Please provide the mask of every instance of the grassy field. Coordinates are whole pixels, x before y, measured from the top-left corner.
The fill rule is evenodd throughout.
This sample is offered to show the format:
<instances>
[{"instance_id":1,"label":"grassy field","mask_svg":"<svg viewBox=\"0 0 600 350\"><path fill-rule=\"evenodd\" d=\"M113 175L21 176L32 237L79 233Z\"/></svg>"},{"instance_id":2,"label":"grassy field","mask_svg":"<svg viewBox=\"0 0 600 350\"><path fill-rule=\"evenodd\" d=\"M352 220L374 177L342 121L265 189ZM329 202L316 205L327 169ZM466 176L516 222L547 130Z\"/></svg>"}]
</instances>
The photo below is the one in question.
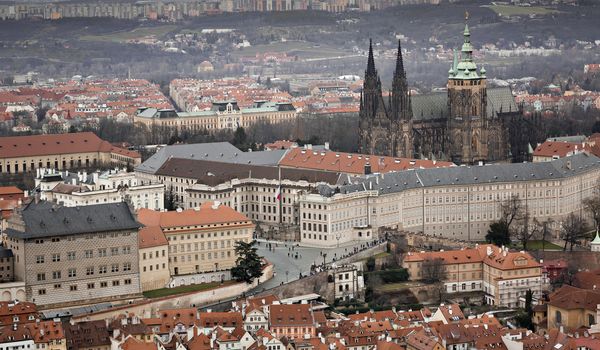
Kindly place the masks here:
<instances>
[{"instance_id":1,"label":"grassy field","mask_svg":"<svg viewBox=\"0 0 600 350\"><path fill-rule=\"evenodd\" d=\"M159 25L161 26L143 27L139 27L132 30L125 31L121 31L110 33L98 35L84 35L80 37L80 40L87 41L97 41L120 42L125 42L129 40L138 39L149 36L153 36L160 37L164 35L177 29L178 27L175 25Z\"/></svg>"},{"instance_id":2,"label":"grassy field","mask_svg":"<svg viewBox=\"0 0 600 350\"><path fill-rule=\"evenodd\" d=\"M536 240L528 242L527 246L528 250L542 250L542 246L543 246L545 250L562 250L562 247L553 243L546 241L543 245L542 242L544 241L539 240Z\"/></svg>"},{"instance_id":3,"label":"grassy field","mask_svg":"<svg viewBox=\"0 0 600 350\"><path fill-rule=\"evenodd\" d=\"M415 286L415 282L411 282L407 281L406 282L390 283L386 284L382 284L376 287L376 291L381 292L379 293L393 292L410 288Z\"/></svg>"},{"instance_id":4,"label":"grassy field","mask_svg":"<svg viewBox=\"0 0 600 350\"><path fill-rule=\"evenodd\" d=\"M182 294L192 292L196 292L213 289L223 286L229 285L235 283L234 281L227 281L222 284L219 282L215 282L199 284L181 286L173 288L165 288L143 292L144 297L149 298L156 298L179 294Z\"/></svg>"},{"instance_id":5,"label":"grassy field","mask_svg":"<svg viewBox=\"0 0 600 350\"><path fill-rule=\"evenodd\" d=\"M240 57L243 56L253 56L257 53L270 52L284 52L291 56L297 56L301 59L306 58L322 58L342 56L349 54L341 50L324 45L314 45L316 44L300 41L288 41L286 42L277 42L249 47L238 51L232 52L232 56Z\"/></svg>"},{"instance_id":6,"label":"grassy field","mask_svg":"<svg viewBox=\"0 0 600 350\"><path fill-rule=\"evenodd\" d=\"M536 15L546 15L554 13L558 13L560 11L553 9L544 7L536 6L525 7L521 6L503 5L490 5L488 7L499 15L504 16L511 16Z\"/></svg>"}]
</instances>

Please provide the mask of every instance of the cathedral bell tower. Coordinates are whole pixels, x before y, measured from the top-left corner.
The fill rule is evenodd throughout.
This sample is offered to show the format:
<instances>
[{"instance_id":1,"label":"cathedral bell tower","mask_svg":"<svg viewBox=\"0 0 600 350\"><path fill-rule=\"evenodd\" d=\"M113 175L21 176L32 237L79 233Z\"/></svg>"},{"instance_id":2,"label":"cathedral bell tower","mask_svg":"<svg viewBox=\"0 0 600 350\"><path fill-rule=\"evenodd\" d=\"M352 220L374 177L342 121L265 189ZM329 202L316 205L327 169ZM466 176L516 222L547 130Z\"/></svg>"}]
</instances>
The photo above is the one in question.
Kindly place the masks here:
<instances>
[{"instance_id":1,"label":"cathedral bell tower","mask_svg":"<svg viewBox=\"0 0 600 350\"><path fill-rule=\"evenodd\" d=\"M463 33L464 39L460 55L460 62L455 50L453 64L449 71L448 87L448 108L449 112L448 125L449 134L448 142L449 146L448 155L452 161L458 164L463 163L474 163L488 159L487 100L486 73L484 67L479 70L473 59L473 48L471 44L469 27L467 23Z\"/></svg>"}]
</instances>

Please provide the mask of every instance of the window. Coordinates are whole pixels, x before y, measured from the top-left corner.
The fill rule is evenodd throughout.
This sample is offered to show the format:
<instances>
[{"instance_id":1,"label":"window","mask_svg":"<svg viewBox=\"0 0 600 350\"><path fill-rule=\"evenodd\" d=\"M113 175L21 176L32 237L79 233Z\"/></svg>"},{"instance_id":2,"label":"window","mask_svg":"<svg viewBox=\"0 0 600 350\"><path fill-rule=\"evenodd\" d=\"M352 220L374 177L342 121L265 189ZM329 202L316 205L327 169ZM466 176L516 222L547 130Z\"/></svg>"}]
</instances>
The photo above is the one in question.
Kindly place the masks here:
<instances>
[{"instance_id":1,"label":"window","mask_svg":"<svg viewBox=\"0 0 600 350\"><path fill-rule=\"evenodd\" d=\"M61 271L53 271L52 276L53 279L60 279L61 277Z\"/></svg>"},{"instance_id":2,"label":"window","mask_svg":"<svg viewBox=\"0 0 600 350\"><path fill-rule=\"evenodd\" d=\"M119 265L117 264L112 264L111 267L111 272L118 272L119 270Z\"/></svg>"},{"instance_id":3,"label":"window","mask_svg":"<svg viewBox=\"0 0 600 350\"><path fill-rule=\"evenodd\" d=\"M87 286L88 289L93 289L95 288L95 284L93 283L88 283Z\"/></svg>"},{"instance_id":4,"label":"window","mask_svg":"<svg viewBox=\"0 0 600 350\"><path fill-rule=\"evenodd\" d=\"M45 262L45 260L43 255L39 255L37 256L36 257L36 263L41 264Z\"/></svg>"},{"instance_id":5,"label":"window","mask_svg":"<svg viewBox=\"0 0 600 350\"><path fill-rule=\"evenodd\" d=\"M100 282L100 287L103 288L107 287L108 285L108 283L106 282Z\"/></svg>"},{"instance_id":6,"label":"window","mask_svg":"<svg viewBox=\"0 0 600 350\"><path fill-rule=\"evenodd\" d=\"M93 258L93 251L91 250L85 250L85 258Z\"/></svg>"},{"instance_id":7,"label":"window","mask_svg":"<svg viewBox=\"0 0 600 350\"><path fill-rule=\"evenodd\" d=\"M39 289L38 292L39 295L46 295L46 289Z\"/></svg>"},{"instance_id":8,"label":"window","mask_svg":"<svg viewBox=\"0 0 600 350\"><path fill-rule=\"evenodd\" d=\"M60 254L58 253L54 253L52 256L52 261L55 262L59 262L60 260Z\"/></svg>"},{"instance_id":9,"label":"window","mask_svg":"<svg viewBox=\"0 0 600 350\"><path fill-rule=\"evenodd\" d=\"M113 282L112 280L112 285L114 286L118 286L120 285L120 281L118 280L114 280Z\"/></svg>"},{"instance_id":10,"label":"window","mask_svg":"<svg viewBox=\"0 0 600 350\"><path fill-rule=\"evenodd\" d=\"M37 276L37 281L45 281L46 277L45 279L45 273L38 273Z\"/></svg>"},{"instance_id":11,"label":"window","mask_svg":"<svg viewBox=\"0 0 600 350\"><path fill-rule=\"evenodd\" d=\"M76 257L76 253L74 252L67 252L67 260L75 260Z\"/></svg>"},{"instance_id":12,"label":"window","mask_svg":"<svg viewBox=\"0 0 600 350\"><path fill-rule=\"evenodd\" d=\"M100 265L98 272L99 274L103 274L107 273L107 267L106 265L102 265L101 267Z\"/></svg>"},{"instance_id":13,"label":"window","mask_svg":"<svg viewBox=\"0 0 600 350\"><path fill-rule=\"evenodd\" d=\"M98 253L99 257L105 257L107 256L107 252L106 248L100 248L102 249L98 249Z\"/></svg>"},{"instance_id":14,"label":"window","mask_svg":"<svg viewBox=\"0 0 600 350\"><path fill-rule=\"evenodd\" d=\"M77 291L77 285L71 285L70 287L70 291Z\"/></svg>"},{"instance_id":15,"label":"window","mask_svg":"<svg viewBox=\"0 0 600 350\"><path fill-rule=\"evenodd\" d=\"M73 278L71 277L76 277L76 269L74 268L72 268L68 270L68 277Z\"/></svg>"},{"instance_id":16,"label":"window","mask_svg":"<svg viewBox=\"0 0 600 350\"><path fill-rule=\"evenodd\" d=\"M124 263L123 266L123 271L131 271L131 263Z\"/></svg>"},{"instance_id":17,"label":"window","mask_svg":"<svg viewBox=\"0 0 600 350\"><path fill-rule=\"evenodd\" d=\"M115 256L119 254L119 248L117 247L112 247L111 250L111 256Z\"/></svg>"},{"instance_id":18,"label":"window","mask_svg":"<svg viewBox=\"0 0 600 350\"><path fill-rule=\"evenodd\" d=\"M562 316L561 312L557 310L555 313L555 321L558 325L559 324L562 322Z\"/></svg>"},{"instance_id":19,"label":"window","mask_svg":"<svg viewBox=\"0 0 600 350\"><path fill-rule=\"evenodd\" d=\"M125 279L124 282L125 285L130 285L131 283L131 279Z\"/></svg>"},{"instance_id":20,"label":"window","mask_svg":"<svg viewBox=\"0 0 600 350\"><path fill-rule=\"evenodd\" d=\"M94 275L94 267L87 267L86 270L86 275Z\"/></svg>"},{"instance_id":21,"label":"window","mask_svg":"<svg viewBox=\"0 0 600 350\"><path fill-rule=\"evenodd\" d=\"M123 248L123 254L130 254L131 252L131 248L130 246L126 246L124 247Z\"/></svg>"}]
</instances>

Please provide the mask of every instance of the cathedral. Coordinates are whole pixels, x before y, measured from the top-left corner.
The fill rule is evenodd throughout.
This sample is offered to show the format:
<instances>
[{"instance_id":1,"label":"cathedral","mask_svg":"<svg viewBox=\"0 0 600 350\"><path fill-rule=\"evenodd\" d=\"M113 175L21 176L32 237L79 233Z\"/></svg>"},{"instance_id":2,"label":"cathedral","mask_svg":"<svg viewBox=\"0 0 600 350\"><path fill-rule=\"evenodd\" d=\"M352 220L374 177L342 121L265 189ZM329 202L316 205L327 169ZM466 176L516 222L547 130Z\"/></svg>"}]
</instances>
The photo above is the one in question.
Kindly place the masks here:
<instances>
[{"instance_id":1,"label":"cathedral","mask_svg":"<svg viewBox=\"0 0 600 350\"><path fill-rule=\"evenodd\" d=\"M522 148L522 140L512 140L511 130L515 130L514 135L528 136L523 133L521 123L523 119L509 87L487 87L485 68L479 68L473 60L473 48L471 44L469 28L465 24L463 45L459 56L455 50L453 64L448 73L447 92L411 95L407 82L400 44L390 93L388 97L383 97L381 82L375 66L372 44L370 44L359 113L359 149L360 153L410 158L422 158L450 160L458 164L470 164L482 161L497 161L515 158L512 152L527 153ZM511 140L518 145L511 149Z\"/></svg>"}]
</instances>

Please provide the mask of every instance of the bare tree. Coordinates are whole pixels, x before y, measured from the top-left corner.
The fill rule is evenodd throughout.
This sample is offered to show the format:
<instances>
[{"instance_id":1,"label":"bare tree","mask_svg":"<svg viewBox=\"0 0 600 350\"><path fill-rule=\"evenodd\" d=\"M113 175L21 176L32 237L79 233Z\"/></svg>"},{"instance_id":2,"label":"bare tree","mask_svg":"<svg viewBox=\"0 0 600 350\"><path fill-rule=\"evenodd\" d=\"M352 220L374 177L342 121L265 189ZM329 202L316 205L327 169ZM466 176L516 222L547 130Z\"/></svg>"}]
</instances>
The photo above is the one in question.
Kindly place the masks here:
<instances>
[{"instance_id":1,"label":"bare tree","mask_svg":"<svg viewBox=\"0 0 600 350\"><path fill-rule=\"evenodd\" d=\"M550 228L553 223L553 219L552 218L548 218L548 219L542 222L541 225L541 229L542 247L542 251L545 251L545 246L546 238L550 232Z\"/></svg>"},{"instance_id":2,"label":"bare tree","mask_svg":"<svg viewBox=\"0 0 600 350\"><path fill-rule=\"evenodd\" d=\"M513 230L513 224L523 216L524 208L523 204L518 195L511 195L509 198L499 203L499 207L501 215L499 220L491 223L488 233L486 236L486 240L497 245L506 245L510 243L511 239L511 233Z\"/></svg>"},{"instance_id":3,"label":"bare tree","mask_svg":"<svg viewBox=\"0 0 600 350\"><path fill-rule=\"evenodd\" d=\"M444 264L444 260L441 258L428 258L423 261L422 267L422 278L424 282L429 283L433 283L440 282L446 279L447 273Z\"/></svg>"},{"instance_id":4,"label":"bare tree","mask_svg":"<svg viewBox=\"0 0 600 350\"><path fill-rule=\"evenodd\" d=\"M594 221L595 227L597 230L600 226L600 179L598 179L592 193L592 195L588 197L583 200L583 204L586 210L591 214Z\"/></svg>"},{"instance_id":5,"label":"bare tree","mask_svg":"<svg viewBox=\"0 0 600 350\"><path fill-rule=\"evenodd\" d=\"M579 244L582 238L584 238L587 230L585 222L582 218L572 213L566 218L566 219L563 223L561 229L561 239L565 242L564 244L563 251L566 251L568 245L570 245L570 251L572 251L575 244Z\"/></svg>"},{"instance_id":6,"label":"bare tree","mask_svg":"<svg viewBox=\"0 0 600 350\"><path fill-rule=\"evenodd\" d=\"M527 245L530 240L541 232L542 226L538 220L534 218L532 219L529 213L527 210L519 221L513 231L513 235L515 239L521 242L523 249L527 251Z\"/></svg>"},{"instance_id":7,"label":"bare tree","mask_svg":"<svg viewBox=\"0 0 600 350\"><path fill-rule=\"evenodd\" d=\"M524 207L523 203L518 195L511 195L510 198L504 201L500 204L501 214L501 220L504 221L509 229L514 222L522 218L524 211Z\"/></svg>"}]
</instances>

